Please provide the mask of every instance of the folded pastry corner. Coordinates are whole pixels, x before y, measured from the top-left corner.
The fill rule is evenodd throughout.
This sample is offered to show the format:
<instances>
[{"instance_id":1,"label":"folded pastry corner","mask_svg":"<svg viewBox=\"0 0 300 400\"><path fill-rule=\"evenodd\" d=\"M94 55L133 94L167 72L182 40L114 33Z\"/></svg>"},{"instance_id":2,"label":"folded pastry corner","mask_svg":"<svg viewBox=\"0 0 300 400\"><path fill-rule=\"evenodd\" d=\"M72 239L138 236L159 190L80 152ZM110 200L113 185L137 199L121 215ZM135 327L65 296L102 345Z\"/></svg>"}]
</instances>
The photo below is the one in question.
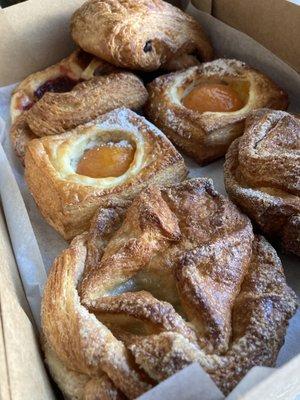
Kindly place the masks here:
<instances>
[{"instance_id":1,"label":"folded pastry corner","mask_svg":"<svg viewBox=\"0 0 300 400\"><path fill-rule=\"evenodd\" d=\"M100 208L93 220L89 232L75 238L67 250L58 256L52 268L46 285L42 306L42 323L46 346L46 359L52 375L64 393L71 399L85 399L88 393L103 393L109 387L116 396L132 399L191 363L198 361L225 394L229 393L248 371L255 365L273 366L284 338L288 322L296 310L296 296L286 283L281 263L275 251L264 238L253 234L251 223L229 200L216 192L210 180L203 178L190 180L165 188L151 186L141 192L126 211L119 207Z\"/></svg>"},{"instance_id":2,"label":"folded pastry corner","mask_svg":"<svg viewBox=\"0 0 300 400\"><path fill-rule=\"evenodd\" d=\"M123 208L127 206L137 193L149 184L168 185L182 181L186 176L187 172L183 159L166 137L155 127L144 118L125 108L120 108L104 115L86 124L79 126L73 130L59 135L52 135L30 141L28 145L25 160L25 178L32 194L40 210L47 221L67 240L88 229L91 218L99 207L106 208L112 206Z\"/></svg>"},{"instance_id":3,"label":"folded pastry corner","mask_svg":"<svg viewBox=\"0 0 300 400\"><path fill-rule=\"evenodd\" d=\"M300 256L300 125L300 119L286 112L262 109L252 113L247 120L245 131L242 137L234 141L227 152L224 172L225 186L230 198L256 223L263 233L272 239L279 240L285 250Z\"/></svg>"},{"instance_id":4,"label":"folded pastry corner","mask_svg":"<svg viewBox=\"0 0 300 400\"><path fill-rule=\"evenodd\" d=\"M205 164L225 154L231 142L243 133L245 120L249 113L255 109L265 107L276 109L286 109L288 105L287 94L268 78L267 76L242 62L234 59L218 59L185 70L161 76L157 78L148 85L149 97L144 109L147 117L165 133L181 150L201 164Z\"/></svg>"},{"instance_id":5,"label":"folded pastry corner","mask_svg":"<svg viewBox=\"0 0 300 400\"><path fill-rule=\"evenodd\" d=\"M153 71L161 68L169 70L174 70L212 59L213 51L210 43L197 21L179 9L162 0L88 0L73 14L71 21L71 33L74 41L86 51L117 66L136 70Z\"/></svg>"}]
</instances>

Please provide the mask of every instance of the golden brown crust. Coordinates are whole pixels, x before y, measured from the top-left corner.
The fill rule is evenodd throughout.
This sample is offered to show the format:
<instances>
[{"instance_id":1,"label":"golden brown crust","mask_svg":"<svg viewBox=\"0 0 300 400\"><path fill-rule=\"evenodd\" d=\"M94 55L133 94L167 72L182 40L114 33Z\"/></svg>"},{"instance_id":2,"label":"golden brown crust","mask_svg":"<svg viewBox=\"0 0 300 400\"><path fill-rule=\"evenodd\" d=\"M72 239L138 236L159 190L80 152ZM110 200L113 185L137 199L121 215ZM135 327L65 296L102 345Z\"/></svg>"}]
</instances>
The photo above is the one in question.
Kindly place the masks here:
<instances>
[{"instance_id":1,"label":"golden brown crust","mask_svg":"<svg viewBox=\"0 0 300 400\"><path fill-rule=\"evenodd\" d=\"M33 106L43 96L44 92L51 91L64 91L64 85L66 91L71 90L72 87L82 80L91 79L94 75L105 74L115 72L116 68L104 61L98 59L78 49L59 62L41 71L36 72L30 75L19 84L12 93L10 112L11 110L11 120L12 126L10 132L12 143L15 151L23 164L27 145L29 141L36 137L35 133L30 129L27 123L27 118L29 111Z\"/></svg>"},{"instance_id":2,"label":"golden brown crust","mask_svg":"<svg viewBox=\"0 0 300 400\"><path fill-rule=\"evenodd\" d=\"M129 398L133 397L131 384L133 377L139 380L138 388L145 391L145 380L155 384L195 361L199 362L226 395L231 390L253 365L273 365L283 341L288 321L296 310L296 296L287 286L280 261L274 249L261 236L254 236L250 222L229 200L215 192L211 182L206 179L194 179L166 189L150 187L137 196L126 212L113 207L98 212L88 233L74 240L69 248L56 260L47 283L43 301L42 314L43 328L47 343L63 365L92 378L91 370L85 369L86 361L74 364L74 357L95 347L93 354L98 354L99 344L108 338L102 354L109 354L120 360L112 371L112 358L107 357L106 370L99 363L101 376L107 374L115 386ZM80 304L81 312L74 315L81 315L84 311L88 316L79 331L73 320L73 297ZM89 332L89 318L98 323L98 341ZM123 374L129 353L132 361L129 375ZM60 304L70 304L70 310L63 309ZM84 256L79 261L76 255L84 251ZM65 335L70 336L71 343L64 342ZM116 347L114 340L123 345L123 354L120 345ZM81 332L87 324L83 341ZM136 370L145 375L135 375ZM80 268L80 275L74 272ZM67 326L62 322L68 319ZM119 353L125 357L122 361Z\"/></svg>"},{"instance_id":3,"label":"golden brown crust","mask_svg":"<svg viewBox=\"0 0 300 400\"><path fill-rule=\"evenodd\" d=\"M27 117L27 123L32 131L38 136L42 136L61 133L65 132L79 125L89 121L105 113L122 106L137 110L143 106L147 99L148 95L146 90L140 79L133 74L125 72L113 73L108 75L96 77L78 84L74 89L69 92L63 93L46 93L41 100L36 103L28 112Z\"/></svg>"},{"instance_id":4,"label":"golden brown crust","mask_svg":"<svg viewBox=\"0 0 300 400\"><path fill-rule=\"evenodd\" d=\"M147 98L147 92L142 82L134 74L127 72L121 72L115 67L86 53L81 50L77 50L64 60L44 70L33 74L26 78L14 91L11 102L11 113L12 119L11 138L14 149L23 163L27 145L29 141L36 137L61 133L69 130L79 125L89 121L104 113L123 106L137 110L142 107Z\"/></svg>"},{"instance_id":5,"label":"golden brown crust","mask_svg":"<svg viewBox=\"0 0 300 400\"><path fill-rule=\"evenodd\" d=\"M28 125L26 120L28 111L26 111L17 117L15 121L12 125L10 131L10 137L14 150L16 154L22 162L24 164L25 155L28 143L32 140L36 138L36 136L31 130Z\"/></svg>"},{"instance_id":6,"label":"golden brown crust","mask_svg":"<svg viewBox=\"0 0 300 400\"><path fill-rule=\"evenodd\" d=\"M59 135L49 136L34 140L29 143L25 159L25 177L32 193L45 219L59 232L67 239L71 239L77 234L86 230L97 208L101 207L108 208L112 205L126 208L130 200L143 188L151 183L163 184L167 185L183 180L187 174L183 159L164 135L156 128L142 117L127 109L117 109L91 122L76 128L72 131ZM119 177L111 178L90 178L76 173L77 164L86 149L106 143L116 142L122 144L122 140L130 144L135 148L134 160L127 171Z\"/></svg>"},{"instance_id":7,"label":"golden brown crust","mask_svg":"<svg viewBox=\"0 0 300 400\"><path fill-rule=\"evenodd\" d=\"M278 109L287 109L287 95L266 76L243 63L236 60L220 59L179 72L159 77L148 85L149 99L145 107L145 112L149 119L153 122L180 148L188 155L195 159L200 164L204 164L224 155L231 142L243 132L245 119L254 108L267 107ZM196 85L208 82L226 83L230 85L235 85L235 89L240 93L245 104L240 110L232 112L208 112L200 113L184 107L181 100Z\"/></svg>"},{"instance_id":8,"label":"golden brown crust","mask_svg":"<svg viewBox=\"0 0 300 400\"><path fill-rule=\"evenodd\" d=\"M47 82L56 80L58 78L66 78L70 80L65 84L70 85L84 79L90 79L96 69L100 68L100 70L111 71L115 70L115 67L84 52L78 49L57 63L41 71L33 73L23 80L14 90L12 94L11 105L11 119L13 124L17 117L30 108L39 98L43 93L39 93L39 89ZM82 76L86 70L91 64L93 67L93 71L89 71L89 76L82 78Z\"/></svg>"},{"instance_id":9,"label":"golden brown crust","mask_svg":"<svg viewBox=\"0 0 300 400\"><path fill-rule=\"evenodd\" d=\"M44 295L48 302L43 304L42 317L44 333L47 339L47 345L57 353L59 348L59 359L67 369L91 377L105 372L112 380L128 397L135 398L150 386L143 381L141 376L134 367L123 343L117 340L108 329L82 306L76 288L82 276L86 254L85 242L86 234L77 237L56 261L49 275Z\"/></svg>"},{"instance_id":10,"label":"golden brown crust","mask_svg":"<svg viewBox=\"0 0 300 400\"><path fill-rule=\"evenodd\" d=\"M115 65L132 69L151 71L163 67L168 68L168 64L173 59L181 58L182 55L197 54L202 62L212 59L212 48L197 21L177 8L161 0L89 0L80 7L74 14L71 21L71 33L74 40L81 48ZM174 69L174 63L169 68Z\"/></svg>"},{"instance_id":11,"label":"golden brown crust","mask_svg":"<svg viewBox=\"0 0 300 400\"><path fill-rule=\"evenodd\" d=\"M300 146L300 120L286 112L266 110L258 110L247 119L245 133L231 145L226 156L225 169L225 185L231 199L236 203L251 217L264 233L272 238L279 239L285 249L300 256L300 158L299 154Z\"/></svg>"}]
</instances>

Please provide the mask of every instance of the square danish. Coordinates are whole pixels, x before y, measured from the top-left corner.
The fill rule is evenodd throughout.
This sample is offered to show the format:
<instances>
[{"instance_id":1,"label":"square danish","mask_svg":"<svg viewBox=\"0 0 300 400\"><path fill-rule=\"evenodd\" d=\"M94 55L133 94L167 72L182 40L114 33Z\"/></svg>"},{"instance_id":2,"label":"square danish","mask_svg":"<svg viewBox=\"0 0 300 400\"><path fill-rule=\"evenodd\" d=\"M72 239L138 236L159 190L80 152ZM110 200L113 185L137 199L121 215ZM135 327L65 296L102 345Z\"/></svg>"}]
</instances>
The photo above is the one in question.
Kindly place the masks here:
<instances>
[{"instance_id":1,"label":"square danish","mask_svg":"<svg viewBox=\"0 0 300 400\"><path fill-rule=\"evenodd\" d=\"M183 159L163 133L142 117L128 109L122 108L108 113L89 123L79 126L73 130L60 135L49 136L32 140L28 145L25 158L25 177L31 192L41 212L49 224L53 227L67 240L88 229L90 220L99 207L105 208L110 207L126 208L137 193L149 184L168 185L182 181L186 176L187 172Z\"/></svg>"},{"instance_id":2,"label":"square danish","mask_svg":"<svg viewBox=\"0 0 300 400\"><path fill-rule=\"evenodd\" d=\"M158 77L148 85L149 98L145 106L145 112L149 120L157 126L183 151L201 165L208 163L224 155L232 141L243 134L246 117L256 108L286 109L288 105L288 99L287 94L264 74L240 61L232 59L219 59L180 71Z\"/></svg>"}]
</instances>

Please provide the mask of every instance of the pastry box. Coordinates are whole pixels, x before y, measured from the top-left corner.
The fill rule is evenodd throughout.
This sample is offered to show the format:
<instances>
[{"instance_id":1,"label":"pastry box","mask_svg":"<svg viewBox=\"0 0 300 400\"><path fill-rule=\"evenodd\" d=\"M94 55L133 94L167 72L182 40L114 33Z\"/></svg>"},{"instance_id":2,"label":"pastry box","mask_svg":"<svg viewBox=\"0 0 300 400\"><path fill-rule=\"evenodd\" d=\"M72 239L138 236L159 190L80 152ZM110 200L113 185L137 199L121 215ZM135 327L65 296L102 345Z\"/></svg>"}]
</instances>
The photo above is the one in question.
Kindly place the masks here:
<instances>
[{"instance_id":1,"label":"pastry box","mask_svg":"<svg viewBox=\"0 0 300 400\"><path fill-rule=\"evenodd\" d=\"M74 11L83 4L83 0L29 0L22 3L0 10L0 139L0 191L1 197L0 220L0 319L0 398L4 400L29 399L33 400L62 398L61 394L47 372L39 342L40 334L40 304L47 273L54 259L68 244L42 218L25 184L23 168L13 152L8 135L10 120L9 110L11 93L15 84L33 72L41 70L68 55L74 48L69 31L69 20ZM212 41L217 56L239 59L267 74L288 93L290 102L289 112L300 113L300 48L299 44L300 30L300 6L293 2L282 0L230 0L193 0L172 2L196 18ZM276 399L291 400L300 399L300 312L299 309L290 322L285 339L285 343L279 354L275 369L261 366L253 367L230 394L226 398L200 366L194 363L159 384L138 398L145 400L152 399L159 400L167 399L236 400ZM215 188L225 194L223 179L223 158L200 168L192 159L185 158L190 177L208 177L213 179ZM300 299L300 260L295 256L279 253L289 285Z\"/></svg>"}]
</instances>

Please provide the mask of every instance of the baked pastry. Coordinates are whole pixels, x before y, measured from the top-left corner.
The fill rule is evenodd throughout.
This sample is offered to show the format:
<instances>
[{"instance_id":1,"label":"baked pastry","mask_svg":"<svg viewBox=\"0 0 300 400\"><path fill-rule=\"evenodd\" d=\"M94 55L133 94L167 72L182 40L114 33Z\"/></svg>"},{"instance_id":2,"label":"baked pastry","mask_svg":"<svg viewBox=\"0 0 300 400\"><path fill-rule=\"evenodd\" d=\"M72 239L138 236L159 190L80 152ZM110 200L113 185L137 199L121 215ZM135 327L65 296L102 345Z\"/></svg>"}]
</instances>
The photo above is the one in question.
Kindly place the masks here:
<instances>
[{"instance_id":1,"label":"baked pastry","mask_svg":"<svg viewBox=\"0 0 300 400\"><path fill-rule=\"evenodd\" d=\"M287 95L266 76L240 61L227 59L219 59L179 72L157 77L148 87L149 99L145 107L145 112L149 119L155 123L180 149L193 158L200 164L204 164L224 155L231 142L243 132L245 118L252 110L261 107L267 107L275 109L286 109L288 104Z\"/></svg>"},{"instance_id":2,"label":"baked pastry","mask_svg":"<svg viewBox=\"0 0 300 400\"><path fill-rule=\"evenodd\" d=\"M11 122L14 123L18 116L32 107L37 101L41 99L46 92L60 93L70 91L76 84L85 79L89 79L93 77L95 73L100 74L118 71L115 67L104 61L98 59L82 50L77 49L67 57L59 62L41 71L31 74L19 84L13 92L11 102Z\"/></svg>"},{"instance_id":3,"label":"baked pastry","mask_svg":"<svg viewBox=\"0 0 300 400\"><path fill-rule=\"evenodd\" d=\"M258 226L269 237L280 241L284 249L300 256L300 119L286 112L266 110L257 110L247 119L244 135L232 143L226 155L224 175L226 189L230 197Z\"/></svg>"},{"instance_id":4,"label":"baked pastry","mask_svg":"<svg viewBox=\"0 0 300 400\"><path fill-rule=\"evenodd\" d=\"M29 142L25 158L25 177L32 195L46 220L66 239L70 239L88 229L91 218L99 207L105 208L113 206L127 207L128 203L138 192L149 184L167 185L180 181L185 178L187 172L183 159L166 137L156 128L142 117L127 109L117 109L71 131L60 135L47 136Z\"/></svg>"},{"instance_id":5,"label":"baked pastry","mask_svg":"<svg viewBox=\"0 0 300 400\"><path fill-rule=\"evenodd\" d=\"M59 63L45 70L31 75L22 82L16 89L12 97L11 108L12 121L11 136L14 147L18 156L23 160L25 155L27 143L35 137L62 133L91 120L102 114L122 106L138 110L145 102L147 98L147 91L139 78L128 72L121 72L106 62L95 58L82 51L76 51Z\"/></svg>"},{"instance_id":6,"label":"baked pastry","mask_svg":"<svg viewBox=\"0 0 300 400\"><path fill-rule=\"evenodd\" d=\"M89 232L75 238L69 247L54 262L45 289L42 305L42 324L45 341L46 360L54 378L69 399L86 399L87 391L92 398L134 398L190 363L198 361L226 395L253 365L273 365L283 341L288 321L296 311L296 296L286 283L281 264L276 252L263 237L253 235L251 223L228 199L218 194L209 179L195 179L164 189L153 186L141 192L126 211L117 207L101 209L94 219ZM116 397L104 397L108 387Z\"/></svg>"},{"instance_id":7,"label":"baked pastry","mask_svg":"<svg viewBox=\"0 0 300 400\"><path fill-rule=\"evenodd\" d=\"M117 66L138 70L151 71L161 68L172 70L180 68L184 65L189 65L212 59L213 50L197 21L179 9L161 0L87 0L74 14L71 21L71 33L74 41L86 51Z\"/></svg>"}]
</instances>

